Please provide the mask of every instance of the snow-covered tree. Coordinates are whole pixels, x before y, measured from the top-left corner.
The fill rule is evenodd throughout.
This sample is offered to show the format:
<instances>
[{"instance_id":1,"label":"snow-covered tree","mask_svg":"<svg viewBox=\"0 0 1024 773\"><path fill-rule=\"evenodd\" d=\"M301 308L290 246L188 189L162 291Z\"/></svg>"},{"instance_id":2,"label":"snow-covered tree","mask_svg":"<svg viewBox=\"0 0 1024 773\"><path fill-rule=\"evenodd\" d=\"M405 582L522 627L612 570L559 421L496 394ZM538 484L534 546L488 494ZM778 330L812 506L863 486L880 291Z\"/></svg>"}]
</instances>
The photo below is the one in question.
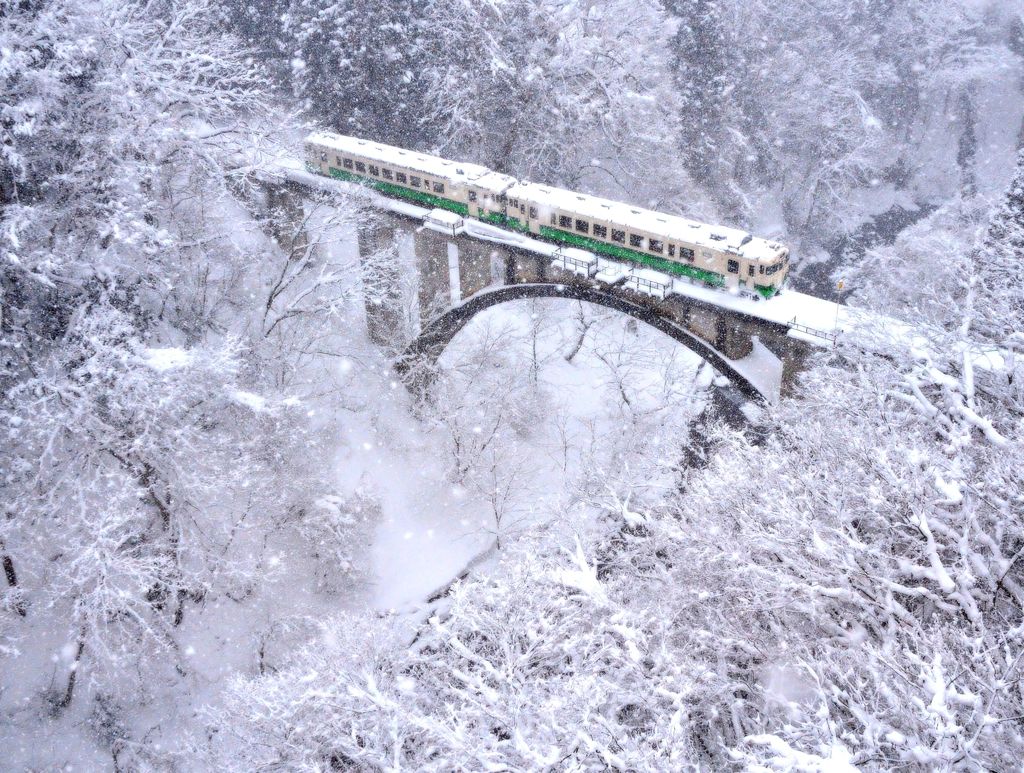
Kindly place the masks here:
<instances>
[{"instance_id":1,"label":"snow-covered tree","mask_svg":"<svg viewBox=\"0 0 1024 773\"><path fill-rule=\"evenodd\" d=\"M296 0L288 10L286 20L286 45L290 46L292 89L305 101L309 114L337 131L405 147L417 147L421 142L430 113L425 100L425 86L422 76L426 54L420 42L423 32L419 4L410 0Z\"/></svg>"},{"instance_id":2,"label":"snow-covered tree","mask_svg":"<svg viewBox=\"0 0 1024 773\"><path fill-rule=\"evenodd\" d=\"M688 109L680 134L689 169L734 218L764 217L770 223L785 222L791 235L812 244L857 226L865 217L862 195L884 204L895 190L916 201L954 194L960 181L974 179L973 134L982 117L976 104L978 87L1004 75L1006 62L1017 56L1008 47L1010 22L998 7L956 2L836 4L826 0L800 5L770 2L672 2L665 5L680 25L674 52L677 82ZM959 114L951 116L950 104L960 105Z\"/></svg>"},{"instance_id":3,"label":"snow-covered tree","mask_svg":"<svg viewBox=\"0 0 1024 773\"><path fill-rule=\"evenodd\" d=\"M730 104L729 94L736 86L728 82L732 72L724 22L719 5L711 0L679 0L665 3L667 10L679 19L679 25L672 43L675 72L680 91L680 109L685 117L680 123L680 148L686 165L695 179L709 185L715 178L715 167L721 156L719 150L720 134L727 129L726 115Z\"/></svg>"},{"instance_id":4,"label":"snow-covered tree","mask_svg":"<svg viewBox=\"0 0 1024 773\"><path fill-rule=\"evenodd\" d=\"M225 711L210 716L211 726L231 726L234 732L216 735L208 758L235 770L274 762L288 766L372 768L387 765L429 770L468 768L614 767L648 769L695 760L695 753L680 732L688 687L685 669L670 667L663 636L672 623L634 614L608 597L587 554L579 547L553 565L526 559L506 577L455 587L447 614L432 619L413 647L364 622L344 618L326 627L315 645L300 653L293 667L265 680L235 683Z\"/></svg>"},{"instance_id":5,"label":"snow-covered tree","mask_svg":"<svg viewBox=\"0 0 1024 773\"><path fill-rule=\"evenodd\" d=\"M255 397L225 388L238 375L238 351L229 343L219 349L146 348L129 316L117 311L101 299L78 314L66 334L66 343L52 357L37 362L38 375L12 390L6 421L4 465L7 497L4 541L37 584L29 614L54 617L76 645L68 683L54 698L60 708L69 705L83 653L93 665L86 673L118 673L127 654L168 652L183 669L173 633L191 604L201 600L217 579L223 588L253 580L236 574L247 561L235 564L229 551L238 514L232 517L228 503L233 496L267 503L274 496L253 481L255 470L247 462L244 436L217 430L224 421L242 428L253 415ZM195 467L197 458L204 460L201 473Z\"/></svg>"},{"instance_id":6,"label":"snow-covered tree","mask_svg":"<svg viewBox=\"0 0 1024 773\"><path fill-rule=\"evenodd\" d=\"M674 29L655 2L587 5L529 0L477 3L460 0L439 0L430 6L431 49L423 65L429 87L428 106L436 123L434 144L449 155L469 157L499 170L539 180L617 192L642 200L663 199L686 188L685 174L671 155L667 160L664 151L679 119L675 93L662 77L667 72L666 50Z\"/></svg>"},{"instance_id":7,"label":"snow-covered tree","mask_svg":"<svg viewBox=\"0 0 1024 773\"><path fill-rule=\"evenodd\" d=\"M304 457L320 443L299 395L275 392L276 355L296 370L291 347L268 348L264 311L293 320L295 306L319 318L340 294L327 260L306 260L264 307L248 311L263 264L252 260L260 234L237 194L238 137L257 141L264 109L255 69L237 40L214 32L215 8L203 0L146 3L50 2L4 4L0 32L6 100L1 107L3 192L0 264L2 370L0 476L5 493L0 539L7 591L0 640L19 666L2 687L6 711L13 703L60 714L74 706L79 720L89 713L79 696L137 707L168 679L186 679L191 671L177 629L209 598L246 598L273 570L266 543L311 512L308 504L331 489ZM321 537L320 547L338 553L345 534Z\"/></svg>"},{"instance_id":8,"label":"snow-covered tree","mask_svg":"<svg viewBox=\"0 0 1024 773\"><path fill-rule=\"evenodd\" d=\"M1024 150L1018 155L1015 175L1005 196L993 217L982 245L974 254L976 326L979 332L994 345L1020 351L1024 348L1024 294L1019 276L1021 262L1024 257Z\"/></svg>"}]
</instances>

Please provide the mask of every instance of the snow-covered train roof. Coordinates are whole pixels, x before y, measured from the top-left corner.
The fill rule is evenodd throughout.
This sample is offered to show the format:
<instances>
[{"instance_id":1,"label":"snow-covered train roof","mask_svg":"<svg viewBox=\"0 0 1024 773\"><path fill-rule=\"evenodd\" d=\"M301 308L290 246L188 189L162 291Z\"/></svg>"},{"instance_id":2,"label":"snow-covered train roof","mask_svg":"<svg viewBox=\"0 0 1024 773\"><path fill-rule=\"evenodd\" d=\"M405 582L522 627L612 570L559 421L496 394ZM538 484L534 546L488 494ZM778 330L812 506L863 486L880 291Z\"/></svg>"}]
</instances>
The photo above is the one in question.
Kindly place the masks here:
<instances>
[{"instance_id":1,"label":"snow-covered train roof","mask_svg":"<svg viewBox=\"0 0 1024 773\"><path fill-rule=\"evenodd\" d=\"M488 168L477 164L457 162L428 154L412 151L349 136L325 132L318 132L308 136L306 141L328 147L339 152L371 157L396 166L410 168L431 175L474 182L489 175L495 174Z\"/></svg>"},{"instance_id":2,"label":"snow-covered train roof","mask_svg":"<svg viewBox=\"0 0 1024 773\"><path fill-rule=\"evenodd\" d=\"M537 183L522 182L507 191L507 195L514 198L522 198L556 210L572 212L592 220L602 221L664 235L668 239L735 254L751 260L771 262L775 260L784 248L782 244L757 237L738 229L707 224L615 201Z\"/></svg>"},{"instance_id":3,"label":"snow-covered train roof","mask_svg":"<svg viewBox=\"0 0 1024 773\"><path fill-rule=\"evenodd\" d=\"M473 186L498 194L507 192L510 188L518 183L517 179L509 175L492 171L487 174L475 179L471 180Z\"/></svg>"}]
</instances>

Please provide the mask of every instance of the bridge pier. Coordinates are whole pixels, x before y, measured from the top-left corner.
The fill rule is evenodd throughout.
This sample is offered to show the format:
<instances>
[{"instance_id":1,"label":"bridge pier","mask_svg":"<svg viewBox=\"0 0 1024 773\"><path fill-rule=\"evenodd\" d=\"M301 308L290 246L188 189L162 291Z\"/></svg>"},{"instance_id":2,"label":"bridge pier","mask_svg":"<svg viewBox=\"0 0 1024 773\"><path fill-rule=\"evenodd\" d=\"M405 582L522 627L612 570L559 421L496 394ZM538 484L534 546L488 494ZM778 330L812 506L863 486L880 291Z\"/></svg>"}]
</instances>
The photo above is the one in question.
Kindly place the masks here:
<instances>
[{"instance_id":1,"label":"bridge pier","mask_svg":"<svg viewBox=\"0 0 1024 773\"><path fill-rule=\"evenodd\" d=\"M304 254L309 247L310 242L306 227L305 200L300 191L289 185L280 185L264 188L270 235L281 247L289 253L289 258L293 260Z\"/></svg>"},{"instance_id":2,"label":"bridge pier","mask_svg":"<svg viewBox=\"0 0 1024 773\"><path fill-rule=\"evenodd\" d=\"M719 315L716 322L715 348L731 360L740 360L748 356L753 350L753 340L749 332L743 331L737 323L729 321L724 315Z\"/></svg>"},{"instance_id":3,"label":"bridge pier","mask_svg":"<svg viewBox=\"0 0 1024 773\"><path fill-rule=\"evenodd\" d=\"M798 381L800 374L808 368L807 363L815 347L805 342L797 340L790 337L774 335L776 336L768 336L768 341L763 341L772 351L783 352L782 359L784 364L781 387L781 396L789 396L795 394L799 387Z\"/></svg>"},{"instance_id":4,"label":"bridge pier","mask_svg":"<svg viewBox=\"0 0 1024 773\"><path fill-rule=\"evenodd\" d=\"M509 251L500 245L478 240L462 235L453 236L427 228L418 228L414 237L419 284L418 300L421 325L425 325L449 308L476 294L487 287L507 282Z\"/></svg>"},{"instance_id":5,"label":"bridge pier","mask_svg":"<svg viewBox=\"0 0 1024 773\"><path fill-rule=\"evenodd\" d=\"M435 231L421 227L413 231L414 247L418 277L418 292L417 296L418 314L421 327L460 299L460 293L453 293L452 266L454 262L457 281L457 255L453 254L449 238ZM457 283L453 289L459 289Z\"/></svg>"},{"instance_id":6,"label":"bridge pier","mask_svg":"<svg viewBox=\"0 0 1024 773\"><path fill-rule=\"evenodd\" d=\"M469 298L490 286L505 284L507 262L509 258L509 252L500 245L477 240L464 236L458 236L453 241L457 249L461 299Z\"/></svg>"},{"instance_id":7,"label":"bridge pier","mask_svg":"<svg viewBox=\"0 0 1024 773\"><path fill-rule=\"evenodd\" d=\"M554 271L550 266L550 257L519 250L514 250L509 252L509 263L506 284L517 284L540 283L550 281L550 276Z\"/></svg>"},{"instance_id":8,"label":"bridge pier","mask_svg":"<svg viewBox=\"0 0 1024 773\"><path fill-rule=\"evenodd\" d=\"M373 218L358 225L357 240L362 272L364 303L368 336L372 343L394 352L400 351L416 331L408 331L408 319L405 306L408 273L403 271L397 244L398 231L395 224L389 217Z\"/></svg>"}]
</instances>

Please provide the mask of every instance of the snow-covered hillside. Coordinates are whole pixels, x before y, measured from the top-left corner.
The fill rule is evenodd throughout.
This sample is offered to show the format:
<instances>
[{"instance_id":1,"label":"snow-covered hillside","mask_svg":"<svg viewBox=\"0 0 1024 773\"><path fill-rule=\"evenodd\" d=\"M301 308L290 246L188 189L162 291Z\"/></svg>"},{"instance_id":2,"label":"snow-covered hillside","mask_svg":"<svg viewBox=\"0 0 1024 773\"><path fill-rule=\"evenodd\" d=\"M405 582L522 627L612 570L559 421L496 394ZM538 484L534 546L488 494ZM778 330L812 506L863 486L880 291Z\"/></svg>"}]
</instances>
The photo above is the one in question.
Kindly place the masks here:
<instances>
[{"instance_id":1,"label":"snow-covered hillside","mask_svg":"<svg viewBox=\"0 0 1024 773\"><path fill-rule=\"evenodd\" d=\"M4 770L1015 770L1024 755L1024 284L1024 11L1011 0L934 0L782 3L775 0L363 0L5 0L0 11L0 767ZM721 376L666 337L610 310L562 300L517 301L481 312L450 343L426 396L404 389L391 352L370 342L365 314L394 264L411 259L412 237L360 258L357 231L375 215L366 196L334 189L304 202L302 239L293 240L297 214L260 187L262 160L298 155L302 137L315 126L488 165L509 174L752 231L793 247L793 289L840 295L857 318L880 320L811 355L795 395L743 415L720 411Z\"/></svg>"}]
</instances>

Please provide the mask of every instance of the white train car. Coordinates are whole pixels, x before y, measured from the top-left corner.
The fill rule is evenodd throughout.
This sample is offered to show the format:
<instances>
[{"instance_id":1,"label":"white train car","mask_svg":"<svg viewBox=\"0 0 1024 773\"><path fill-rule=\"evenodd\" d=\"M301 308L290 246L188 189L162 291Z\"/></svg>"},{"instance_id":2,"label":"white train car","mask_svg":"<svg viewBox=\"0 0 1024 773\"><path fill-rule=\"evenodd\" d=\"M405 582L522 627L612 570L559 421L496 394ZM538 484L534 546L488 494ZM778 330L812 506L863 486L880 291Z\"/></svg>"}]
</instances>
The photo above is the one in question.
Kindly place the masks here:
<instances>
[{"instance_id":1,"label":"white train car","mask_svg":"<svg viewBox=\"0 0 1024 773\"><path fill-rule=\"evenodd\" d=\"M459 162L342 135L317 132L306 139L306 164L310 172L367 185L387 195L402 198L432 209L438 208L568 246L577 247L706 284L770 298L782 287L789 269L789 250L784 245L731 228L711 225L631 205L536 183L522 182L479 165Z\"/></svg>"},{"instance_id":2,"label":"white train car","mask_svg":"<svg viewBox=\"0 0 1024 773\"><path fill-rule=\"evenodd\" d=\"M788 266L789 250L784 246L729 227L714 226L614 201L536 183L518 183L507 190L509 225L545 238L637 263L658 270L700 281L710 286L735 288L771 298L781 286Z\"/></svg>"},{"instance_id":3,"label":"white train car","mask_svg":"<svg viewBox=\"0 0 1024 773\"><path fill-rule=\"evenodd\" d=\"M480 165L456 162L428 154L419 153L352 137L327 133L309 135L305 143L307 169L329 177L368 185L387 195L405 199L426 207L444 209L463 215L499 224L504 224L504 192L516 182L515 178L494 172Z\"/></svg>"}]
</instances>

